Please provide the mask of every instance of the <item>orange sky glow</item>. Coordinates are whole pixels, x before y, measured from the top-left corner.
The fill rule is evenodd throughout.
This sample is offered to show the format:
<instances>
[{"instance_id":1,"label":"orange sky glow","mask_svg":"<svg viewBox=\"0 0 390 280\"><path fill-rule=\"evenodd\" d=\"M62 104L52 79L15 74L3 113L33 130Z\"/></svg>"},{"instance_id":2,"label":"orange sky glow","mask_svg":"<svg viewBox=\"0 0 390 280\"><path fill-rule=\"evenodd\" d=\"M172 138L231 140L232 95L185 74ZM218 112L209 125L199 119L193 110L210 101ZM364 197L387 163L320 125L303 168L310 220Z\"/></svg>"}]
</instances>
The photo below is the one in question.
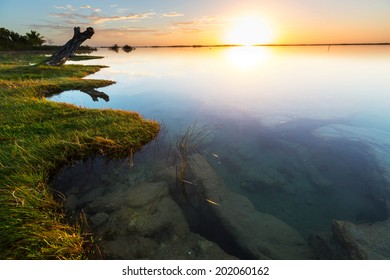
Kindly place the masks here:
<instances>
[{"instance_id":1,"label":"orange sky glow","mask_svg":"<svg viewBox=\"0 0 390 280\"><path fill-rule=\"evenodd\" d=\"M127 44L136 46L145 45L178 45L242 44L247 45L254 44L329 43L390 42L390 0L360 1L353 0L338 1L334 0L322 1L298 0L244 0L240 1L226 0L197 0L182 1L176 0L165 1L157 0L133 1L116 0L108 1L88 1L82 2L74 0L11 1L5 0L0 2L0 26L23 34L32 30L36 30L47 38L50 43L57 44L64 43L72 34L73 26L87 27L92 25L96 32L89 45L99 46L116 44L121 45Z\"/></svg>"}]
</instances>

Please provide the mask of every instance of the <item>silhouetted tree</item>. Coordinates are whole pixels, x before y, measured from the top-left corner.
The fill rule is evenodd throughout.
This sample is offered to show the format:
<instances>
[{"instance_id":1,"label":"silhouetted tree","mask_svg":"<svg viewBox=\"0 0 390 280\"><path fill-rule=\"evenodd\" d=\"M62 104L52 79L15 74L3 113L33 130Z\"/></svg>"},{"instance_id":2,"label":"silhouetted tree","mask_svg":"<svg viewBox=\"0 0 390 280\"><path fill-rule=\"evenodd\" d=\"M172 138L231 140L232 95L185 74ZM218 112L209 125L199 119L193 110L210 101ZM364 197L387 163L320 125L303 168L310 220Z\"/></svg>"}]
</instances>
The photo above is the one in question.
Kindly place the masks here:
<instances>
[{"instance_id":1,"label":"silhouetted tree","mask_svg":"<svg viewBox=\"0 0 390 280\"><path fill-rule=\"evenodd\" d=\"M19 35L18 33L9 30L4 28L0 28L0 49L6 50L19 49L24 48L27 44L27 37Z\"/></svg>"},{"instance_id":2,"label":"silhouetted tree","mask_svg":"<svg viewBox=\"0 0 390 280\"><path fill-rule=\"evenodd\" d=\"M34 46L42 46L45 41L44 37L39 34L38 32L30 30L32 31L30 33L26 33L27 40L29 45Z\"/></svg>"},{"instance_id":3,"label":"silhouetted tree","mask_svg":"<svg viewBox=\"0 0 390 280\"><path fill-rule=\"evenodd\" d=\"M37 31L32 31L23 36L13 31L11 31L5 28L0 28L0 50L15 50L28 49L32 47L42 46L45 41L43 36L41 36Z\"/></svg>"}]
</instances>

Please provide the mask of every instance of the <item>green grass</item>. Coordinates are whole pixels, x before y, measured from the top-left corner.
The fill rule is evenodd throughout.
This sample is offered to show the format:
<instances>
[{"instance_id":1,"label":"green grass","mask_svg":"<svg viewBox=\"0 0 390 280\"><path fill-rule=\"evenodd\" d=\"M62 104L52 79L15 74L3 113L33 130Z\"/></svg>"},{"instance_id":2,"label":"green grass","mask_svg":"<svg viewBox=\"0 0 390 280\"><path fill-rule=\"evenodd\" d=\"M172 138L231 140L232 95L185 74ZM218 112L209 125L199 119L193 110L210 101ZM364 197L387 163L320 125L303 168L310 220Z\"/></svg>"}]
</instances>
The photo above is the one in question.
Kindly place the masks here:
<instances>
[{"instance_id":1,"label":"green grass","mask_svg":"<svg viewBox=\"0 0 390 280\"><path fill-rule=\"evenodd\" d=\"M104 58L104 56L100 56L84 55L77 55L75 56L70 58L69 60L74 61L80 61L89 60L100 59Z\"/></svg>"},{"instance_id":2,"label":"green grass","mask_svg":"<svg viewBox=\"0 0 390 280\"><path fill-rule=\"evenodd\" d=\"M80 227L68 225L60 203L54 200L49 178L58 168L74 160L83 158L96 154L104 154L114 157L122 157L132 154L156 136L159 130L158 122L144 120L138 113L123 111L82 109L68 104L49 102L44 96L65 90L103 87L113 82L98 80L85 80L80 78L100 70L101 66L66 65L58 68L39 64L44 57L28 54L19 56L0 54L0 227L0 259L82 259L87 257L91 248L88 235L81 232Z\"/></svg>"}]
</instances>

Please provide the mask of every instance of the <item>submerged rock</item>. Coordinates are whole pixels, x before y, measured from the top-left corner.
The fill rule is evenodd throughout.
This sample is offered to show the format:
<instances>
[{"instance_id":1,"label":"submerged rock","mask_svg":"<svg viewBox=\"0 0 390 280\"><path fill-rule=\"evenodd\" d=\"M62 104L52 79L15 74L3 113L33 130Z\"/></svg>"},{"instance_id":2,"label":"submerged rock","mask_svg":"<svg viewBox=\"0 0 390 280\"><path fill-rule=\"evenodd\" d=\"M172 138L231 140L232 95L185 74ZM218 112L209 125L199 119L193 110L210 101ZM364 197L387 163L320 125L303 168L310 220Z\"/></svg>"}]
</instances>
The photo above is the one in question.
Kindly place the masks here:
<instances>
[{"instance_id":1,"label":"submerged rock","mask_svg":"<svg viewBox=\"0 0 390 280\"><path fill-rule=\"evenodd\" d=\"M312 248L316 258L329 260L332 259L349 259L372 260L390 259L390 238L388 233L390 232L390 220L373 223L355 224L347 221L334 221L332 225L332 232L328 233L318 233L312 234L309 238L309 243Z\"/></svg>"},{"instance_id":2,"label":"submerged rock","mask_svg":"<svg viewBox=\"0 0 390 280\"><path fill-rule=\"evenodd\" d=\"M259 166L256 172L252 170L253 171L247 171L241 180L240 184L240 188L250 191L254 192L259 191L266 189L273 188L281 188L287 184L287 180L285 178L277 169L263 166Z\"/></svg>"},{"instance_id":3,"label":"submerged rock","mask_svg":"<svg viewBox=\"0 0 390 280\"><path fill-rule=\"evenodd\" d=\"M116 191L96 198L93 202L87 204L85 209L94 232L98 240L105 258L116 259L235 259L226 253L216 244L200 236L190 232L189 226L180 208L169 195L168 184L164 182L143 182L129 188L120 188Z\"/></svg>"},{"instance_id":4,"label":"submerged rock","mask_svg":"<svg viewBox=\"0 0 390 280\"><path fill-rule=\"evenodd\" d=\"M90 220L94 227L97 227L101 225L107 221L110 217L108 214L104 213L98 213L90 217Z\"/></svg>"},{"instance_id":5,"label":"submerged rock","mask_svg":"<svg viewBox=\"0 0 390 280\"><path fill-rule=\"evenodd\" d=\"M214 212L228 231L231 233L241 248L254 257L258 259L309 259L311 256L311 252L304 238L293 228L281 220L274 216L257 211L249 200L245 197L228 190L220 177L215 172L204 157L198 154L194 154L189 159L189 164L190 170L198 182L203 186L205 197L211 204Z\"/></svg>"},{"instance_id":6,"label":"submerged rock","mask_svg":"<svg viewBox=\"0 0 390 280\"><path fill-rule=\"evenodd\" d=\"M72 194L68 194L70 195L67 195L65 200L64 203L64 207L70 211L70 212L74 212L78 206L79 202L76 195Z\"/></svg>"},{"instance_id":7,"label":"submerged rock","mask_svg":"<svg viewBox=\"0 0 390 280\"><path fill-rule=\"evenodd\" d=\"M378 199L383 201L386 203L388 212L390 215L390 140L390 133L382 130L371 128L359 127L341 124L330 124L332 125L327 125L314 130L311 134L326 140L341 139L345 139L350 141L363 143L370 148L370 153L375 156L377 167L378 165L378 174L382 179L383 183L377 188L372 190L372 195Z\"/></svg>"},{"instance_id":8,"label":"submerged rock","mask_svg":"<svg viewBox=\"0 0 390 280\"><path fill-rule=\"evenodd\" d=\"M390 259L390 219L373 223L367 223L357 224L347 221L334 221L332 225L332 235L325 237L322 235L315 235L310 238L311 244L319 257L331 259L335 256L340 257L339 253L344 250L341 257L352 259L368 259L372 260L385 259ZM378 129L352 126L341 124L331 124L315 129L312 134L325 140L346 140L357 143L363 144L371 154L375 157L378 170L378 184L370 189L370 194L379 202L385 202L387 209L387 213L390 213L390 133ZM340 245L343 249L340 252Z\"/></svg>"},{"instance_id":9,"label":"submerged rock","mask_svg":"<svg viewBox=\"0 0 390 280\"><path fill-rule=\"evenodd\" d=\"M365 259L369 260L390 259L390 220L388 220L381 222L361 224L358 225L347 221L337 221L333 222L333 228L332 226L333 233L337 239L347 250L351 259Z\"/></svg>"},{"instance_id":10,"label":"submerged rock","mask_svg":"<svg viewBox=\"0 0 390 280\"><path fill-rule=\"evenodd\" d=\"M236 258L228 254L221 249L216 243L212 242L197 234L191 232L182 239L174 239L168 240L160 244L155 253L154 256L157 259L169 259L173 260L177 259L186 260L217 260L232 259L236 259Z\"/></svg>"},{"instance_id":11,"label":"submerged rock","mask_svg":"<svg viewBox=\"0 0 390 280\"><path fill-rule=\"evenodd\" d=\"M147 182L143 182L129 189L124 196L124 203L129 206L134 207L142 207L149 204L153 203L154 201L158 201L165 197L169 194L168 185L164 182L159 182L155 183Z\"/></svg>"},{"instance_id":12,"label":"submerged rock","mask_svg":"<svg viewBox=\"0 0 390 280\"><path fill-rule=\"evenodd\" d=\"M321 260L346 260L350 259L349 253L335 237L331 232L322 233L324 232L316 233L309 235L308 242L313 251L315 258Z\"/></svg>"}]
</instances>

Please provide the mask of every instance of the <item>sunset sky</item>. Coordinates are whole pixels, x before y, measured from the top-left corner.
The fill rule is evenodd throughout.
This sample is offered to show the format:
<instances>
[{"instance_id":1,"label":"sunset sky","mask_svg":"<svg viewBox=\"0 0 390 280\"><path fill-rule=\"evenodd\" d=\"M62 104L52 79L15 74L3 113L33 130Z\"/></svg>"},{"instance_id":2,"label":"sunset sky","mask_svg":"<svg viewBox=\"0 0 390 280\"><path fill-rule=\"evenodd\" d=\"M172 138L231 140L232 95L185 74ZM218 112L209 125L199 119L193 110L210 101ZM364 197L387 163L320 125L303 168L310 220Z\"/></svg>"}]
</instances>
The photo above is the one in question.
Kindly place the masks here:
<instances>
[{"instance_id":1,"label":"sunset sky","mask_svg":"<svg viewBox=\"0 0 390 280\"><path fill-rule=\"evenodd\" d=\"M51 0L0 0L0 26L23 34L35 29L53 44L64 44L72 35L74 26L80 26L83 31L89 25L95 29L95 36L86 44L94 46L112 45L116 43L120 45L128 44L133 46L146 45L210 44L303 43L339 43L370 42L390 42L390 0L329 0L325 1L307 0L144 0L103 0L99 1Z\"/></svg>"}]
</instances>

